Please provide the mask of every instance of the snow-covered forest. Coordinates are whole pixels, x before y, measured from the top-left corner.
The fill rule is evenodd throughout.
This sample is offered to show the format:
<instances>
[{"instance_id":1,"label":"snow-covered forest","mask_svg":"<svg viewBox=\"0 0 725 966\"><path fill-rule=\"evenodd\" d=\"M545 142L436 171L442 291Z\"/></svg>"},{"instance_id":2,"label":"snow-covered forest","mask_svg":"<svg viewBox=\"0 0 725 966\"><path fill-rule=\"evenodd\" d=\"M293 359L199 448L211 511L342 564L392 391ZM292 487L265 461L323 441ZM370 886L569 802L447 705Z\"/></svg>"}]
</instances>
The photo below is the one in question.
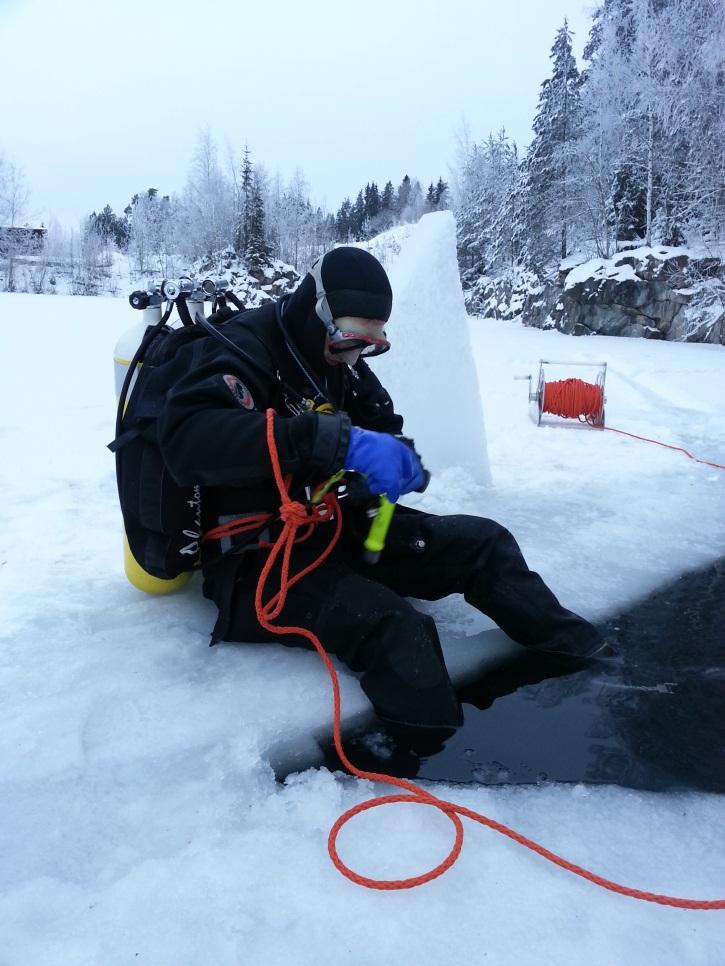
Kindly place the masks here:
<instances>
[{"instance_id":1,"label":"snow-covered forest","mask_svg":"<svg viewBox=\"0 0 725 966\"><path fill-rule=\"evenodd\" d=\"M333 210L314 198L301 166L287 179L271 172L250 146L217 145L209 125L198 131L183 186L142 186L118 212L102 198L77 227L61 226L56 220L30 231L31 192L7 145L0 167L0 288L11 291L123 294L132 280L183 273L221 253L242 260L253 270L274 259L302 273L320 253L337 243L365 240L396 225L415 222L425 213L453 207L457 219L459 263L469 311L582 334L598 333L719 342L725 338L725 8L719 0L605 0L595 8L580 64L573 53L573 36L565 20L552 41L549 76L542 80L530 144L521 149L497 121L495 132L481 139L464 121L457 134L456 158L448 173L423 182L407 174L380 187L372 178ZM614 259L624 249L640 250L627 277L656 286L638 285L636 293L577 291L577 305L566 294L565 272L589 259ZM614 261L603 274L623 280L620 261ZM605 303L603 319L588 310L592 299ZM622 316L610 307L633 301Z\"/></svg>"},{"instance_id":2,"label":"snow-covered forest","mask_svg":"<svg viewBox=\"0 0 725 966\"><path fill-rule=\"evenodd\" d=\"M198 134L185 184L177 194L164 194L154 186L135 193L121 213L107 204L91 212L77 228L65 229L55 221L47 227L41 244L32 236L7 237L0 253L5 259L4 290L41 293L66 290L72 294L118 294L121 279L174 276L219 252L232 253L253 269L276 259L300 272L306 270L314 259L337 242L361 241L397 224L417 221L423 214L450 207L449 187L441 176L424 191L419 180L405 174L396 188L389 180L381 191L373 180L360 189L353 203L348 196L335 214L311 199L309 185L300 167L288 182L278 173L271 176L262 162L254 162L248 144L237 154L229 147L224 157L207 125ZM30 208L30 191L20 170L10 161L0 167L0 224L14 228L23 225Z\"/></svg>"},{"instance_id":3,"label":"snow-covered forest","mask_svg":"<svg viewBox=\"0 0 725 966\"><path fill-rule=\"evenodd\" d=\"M551 75L542 82L532 141L522 154L503 129L477 142L465 128L459 139L455 186L459 232L459 256L464 282L479 298L478 310L494 307L503 295L509 309L512 295L540 294L541 286L571 265L593 257L609 258L625 247L684 246L710 258L709 275L719 277L720 315L725 307L721 270L725 243L725 6L719 0L607 0L596 8L581 65L577 65L567 22L558 30L551 49Z\"/></svg>"},{"instance_id":4,"label":"snow-covered forest","mask_svg":"<svg viewBox=\"0 0 725 966\"><path fill-rule=\"evenodd\" d=\"M672 245L705 240L715 248L722 243L725 218L725 7L715 0L607 0L596 10L580 71L572 53L572 38L566 23L558 31L551 50L552 75L542 83L532 142L522 156L503 130L478 143L463 135L459 145L459 177L457 187L461 257L466 268L483 267L492 272L519 263L545 273L579 248L609 258L619 242L633 240Z\"/></svg>"}]
</instances>

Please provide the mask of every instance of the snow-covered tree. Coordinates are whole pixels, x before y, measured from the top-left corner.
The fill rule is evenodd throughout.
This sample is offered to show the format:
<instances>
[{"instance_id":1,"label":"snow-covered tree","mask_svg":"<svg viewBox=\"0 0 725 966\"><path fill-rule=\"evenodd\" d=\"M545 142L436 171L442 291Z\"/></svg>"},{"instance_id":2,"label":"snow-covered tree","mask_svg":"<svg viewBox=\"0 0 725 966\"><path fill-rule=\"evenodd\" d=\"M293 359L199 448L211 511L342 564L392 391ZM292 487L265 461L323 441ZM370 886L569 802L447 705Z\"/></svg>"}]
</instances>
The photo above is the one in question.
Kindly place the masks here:
<instances>
[{"instance_id":1,"label":"snow-covered tree","mask_svg":"<svg viewBox=\"0 0 725 966\"><path fill-rule=\"evenodd\" d=\"M572 51L572 37L566 20L558 31L551 49L552 73L542 84L537 112L533 122L534 136L526 155L525 163L530 193L528 218L529 250L534 264L541 268L556 258L565 258L569 252L572 238L576 170L574 160L582 122L579 88L579 73Z\"/></svg>"},{"instance_id":2,"label":"snow-covered tree","mask_svg":"<svg viewBox=\"0 0 725 966\"><path fill-rule=\"evenodd\" d=\"M265 201L266 229L266 239L271 253L276 257L281 258L281 250L282 228L284 217L283 199L284 191L283 181L280 173L276 172L273 178L266 182Z\"/></svg>"},{"instance_id":3,"label":"snow-covered tree","mask_svg":"<svg viewBox=\"0 0 725 966\"><path fill-rule=\"evenodd\" d=\"M381 205L379 192L376 182L366 184L364 192L364 216L371 224L381 210Z\"/></svg>"},{"instance_id":4,"label":"snow-covered tree","mask_svg":"<svg viewBox=\"0 0 725 966\"><path fill-rule=\"evenodd\" d=\"M71 290L73 294L93 296L101 294L104 289L104 282L109 277L112 263L112 241L107 237L102 236L91 219L87 218L81 225L77 235L73 234L70 239L74 249L72 256Z\"/></svg>"},{"instance_id":5,"label":"snow-covered tree","mask_svg":"<svg viewBox=\"0 0 725 966\"><path fill-rule=\"evenodd\" d=\"M30 199L30 191L23 170L15 162L6 159L0 154L0 223L5 227L19 227L27 216Z\"/></svg>"},{"instance_id":6,"label":"snow-covered tree","mask_svg":"<svg viewBox=\"0 0 725 966\"><path fill-rule=\"evenodd\" d=\"M671 242L679 242L688 237L713 237L725 235L725 4L711 0L663 0L649 8L648 17L653 26L651 43L656 48L655 73L650 93L656 138L655 147L660 169L655 169L652 197L651 232Z\"/></svg>"},{"instance_id":7,"label":"snow-covered tree","mask_svg":"<svg viewBox=\"0 0 725 966\"><path fill-rule=\"evenodd\" d=\"M396 208L399 216L402 218L402 214L408 207L410 199L411 189L411 179L407 174L403 177L402 181L397 190Z\"/></svg>"},{"instance_id":8,"label":"snow-covered tree","mask_svg":"<svg viewBox=\"0 0 725 966\"><path fill-rule=\"evenodd\" d=\"M419 221L422 216L425 212L425 199L422 187L418 179L412 179L410 182L407 205L401 209L400 216L402 222L413 223Z\"/></svg>"},{"instance_id":9,"label":"snow-covered tree","mask_svg":"<svg viewBox=\"0 0 725 966\"><path fill-rule=\"evenodd\" d=\"M443 180L441 175L439 178L434 190L434 199L437 210L444 210L448 208L450 204L450 195L448 183Z\"/></svg>"},{"instance_id":10,"label":"snow-covered tree","mask_svg":"<svg viewBox=\"0 0 725 966\"><path fill-rule=\"evenodd\" d=\"M725 58L725 5L714 0L608 0L598 8L585 54L590 64L583 73L582 100L587 122L582 141L582 164L586 181L588 205L598 247L609 251L614 241L640 237L648 241L678 242L697 235L717 236L723 223L723 172L725 145Z\"/></svg>"},{"instance_id":11,"label":"snow-covered tree","mask_svg":"<svg viewBox=\"0 0 725 966\"><path fill-rule=\"evenodd\" d=\"M296 268L300 265L305 253L305 244L308 239L311 222L311 207L308 195L308 184L301 168L297 168L285 191L284 200L284 210L285 216L281 244L281 257Z\"/></svg>"},{"instance_id":12,"label":"snow-covered tree","mask_svg":"<svg viewBox=\"0 0 725 966\"><path fill-rule=\"evenodd\" d=\"M518 182L518 155L515 143L510 140L504 129L480 143L473 142L466 128L459 137L457 165L454 188L455 197L454 208L457 217L459 262L463 271L487 274L510 265L521 252L512 248L514 189Z\"/></svg>"},{"instance_id":13,"label":"snow-covered tree","mask_svg":"<svg viewBox=\"0 0 725 966\"><path fill-rule=\"evenodd\" d=\"M28 215L30 192L22 169L14 162L5 158L0 154L0 228L12 229L11 230L5 233L3 246L7 269L5 283L7 291L15 291L15 273L16 259L24 253L25 241L21 233L12 230L21 227Z\"/></svg>"},{"instance_id":14,"label":"snow-covered tree","mask_svg":"<svg viewBox=\"0 0 725 966\"><path fill-rule=\"evenodd\" d=\"M149 273L167 276L175 273L175 257L178 240L178 208L168 196L160 196L157 189L152 188L134 196L124 212L129 222L129 237L128 250L134 261L135 270L142 275Z\"/></svg>"},{"instance_id":15,"label":"snow-covered tree","mask_svg":"<svg viewBox=\"0 0 725 966\"><path fill-rule=\"evenodd\" d=\"M355 202L352 208L350 219L351 234L354 240L359 240L364 237L365 223L365 207L362 189L358 194Z\"/></svg>"},{"instance_id":16,"label":"snow-covered tree","mask_svg":"<svg viewBox=\"0 0 725 966\"><path fill-rule=\"evenodd\" d=\"M645 198L640 176L641 155L636 134L639 116L635 79L631 69L631 53L635 35L630 0L609 0L596 13L585 55L590 62L583 72L581 91L583 121L577 149L577 160L580 185L578 215L581 234L594 246L598 254L607 256L612 253L618 239L634 238L644 232Z\"/></svg>"},{"instance_id":17,"label":"snow-covered tree","mask_svg":"<svg viewBox=\"0 0 725 966\"><path fill-rule=\"evenodd\" d=\"M265 224L266 220L264 196L265 195L263 179L261 172L254 171L249 189L246 222L247 240L244 253L249 264L254 267L260 265L268 258L270 251L266 236Z\"/></svg>"},{"instance_id":18,"label":"snow-covered tree","mask_svg":"<svg viewBox=\"0 0 725 966\"><path fill-rule=\"evenodd\" d=\"M385 185L381 197L381 210L392 213L395 211L395 205L396 201L395 190L391 181L389 180Z\"/></svg>"},{"instance_id":19,"label":"snow-covered tree","mask_svg":"<svg viewBox=\"0 0 725 966\"><path fill-rule=\"evenodd\" d=\"M186 185L179 200L177 225L178 233L178 247L187 258L194 258L220 250L233 243L237 221L232 184L224 177L218 163L217 150L210 130L207 126L198 135L196 147Z\"/></svg>"},{"instance_id":20,"label":"snow-covered tree","mask_svg":"<svg viewBox=\"0 0 725 966\"><path fill-rule=\"evenodd\" d=\"M236 192L236 217L235 250L239 253L246 252L249 246L250 240L254 183L254 167L251 161L251 153L249 147L246 143L240 167L238 183L238 188Z\"/></svg>"},{"instance_id":21,"label":"snow-covered tree","mask_svg":"<svg viewBox=\"0 0 725 966\"><path fill-rule=\"evenodd\" d=\"M108 203L99 213L92 212L89 219L96 232L109 244L114 246L120 251L125 251L130 240L131 227L128 216L124 213L123 217L116 215Z\"/></svg>"},{"instance_id":22,"label":"snow-covered tree","mask_svg":"<svg viewBox=\"0 0 725 966\"><path fill-rule=\"evenodd\" d=\"M346 197L343 201L337 213L335 220L335 236L337 240L344 243L352 239L352 204L350 198Z\"/></svg>"}]
</instances>

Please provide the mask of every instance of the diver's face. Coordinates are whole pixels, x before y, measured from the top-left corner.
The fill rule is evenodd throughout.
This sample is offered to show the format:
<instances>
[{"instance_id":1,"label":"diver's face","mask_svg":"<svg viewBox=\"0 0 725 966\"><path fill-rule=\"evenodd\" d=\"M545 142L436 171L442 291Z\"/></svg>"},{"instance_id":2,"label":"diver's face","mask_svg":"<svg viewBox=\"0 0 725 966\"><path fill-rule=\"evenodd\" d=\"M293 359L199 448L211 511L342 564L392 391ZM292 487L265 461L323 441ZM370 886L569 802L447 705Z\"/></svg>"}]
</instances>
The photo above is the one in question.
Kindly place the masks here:
<instances>
[{"instance_id":1,"label":"diver's face","mask_svg":"<svg viewBox=\"0 0 725 966\"><path fill-rule=\"evenodd\" d=\"M331 365L346 364L353 367L362 355L375 355L385 351L389 348L382 321L357 317L346 316L334 320L335 332L326 339L324 354L326 362Z\"/></svg>"}]
</instances>

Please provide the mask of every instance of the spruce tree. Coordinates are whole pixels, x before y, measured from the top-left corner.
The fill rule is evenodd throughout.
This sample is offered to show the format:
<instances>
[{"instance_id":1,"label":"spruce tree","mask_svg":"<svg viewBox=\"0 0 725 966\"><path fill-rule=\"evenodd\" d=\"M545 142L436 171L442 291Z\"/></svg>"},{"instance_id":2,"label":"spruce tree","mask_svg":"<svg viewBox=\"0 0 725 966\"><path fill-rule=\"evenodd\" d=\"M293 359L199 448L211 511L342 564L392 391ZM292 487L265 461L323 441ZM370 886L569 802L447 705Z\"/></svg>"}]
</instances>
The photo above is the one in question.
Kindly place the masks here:
<instances>
[{"instance_id":1,"label":"spruce tree","mask_svg":"<svg viewBox=\"0 0 725 966\"><path fill-rule=\"evenodd\" d=\"M581 108L579 92L579 74L572 51L571 34L566 20L558 31L551 50L552 76L542 83L537 113L533 125L535 135L528 151L526 160L530 191L530 245L532 254L539 268L544 268L557 258L564 259L570 251L573 201L574 152L581 130Z\"/></svg>"},{"instance_id":2,"label":"spruce tree","mask_svg":"<svg viewBox=\"0 0 725 966\"><path fill-rule=\"evenodd\" d=\"M337 213L335 220L335 237L338 241L347 242L350 237L352 229L351 219L352 217L352 204L348 196L346 197Z\"/></svg>"},{"instance_id":3,"label":"spruce tree","mask_svg":"<svg viewBox=\"0 0 725 966\"><path fill-rule=\"evenodd\" d=\"M237 252L243 253L247 251L250 240L254 182L254 175L249 146L245 144L241 167L240 192L241 211L239 213L238 244Z\"/></svg>"},{"instance_id":4,"label":"spruce tree","mask_svg":"<svg viewBox=\"0 0 725 966\"><path fill-rule=\"evenodd\" d=\"M373 182L366 185L364 193L364 204L365 218L372 221L379 212L381 205L377 183Z\"/></svg>"},{"instance_id":5,"label":"spruce tree","mask_svg":"<svg viewBox=\"0 0 725 966\"><path fill-rule=\"evenodd\" d=\"M407 212L402 219L411 222L417 221L422 216L424 209L424 199L422 187L418 179L413 179L410 183L410 191L408 201Z\"/></svg>"},{"instance_id":6,"label":"spruce tree","mask_svg":"<svg viewBox=\"0 0 725 966\"><path fill-rule=\"evenodd\" d=\"M392 212L395 207L395 191L392 182L388 181L385 185L381 197L381 210L388 212Z\"/></svg>"},{"instance_id":7,"label":"spruce tree","mask_svg":"<svg viewBox=\"0 0 725 966\"><path fill-rule=\"evenodd\" d=\"M249 199L247 225L248 229L248 238L245 250L245 256L250 266L257 268L269 258L269 248L266 241L265 220L265 207L260 177L254 172L249 190Z\"/></svg>"},{"instance_id":8,"label":"spruce tree","mask_svg":"<svg viewBox=\"0 0 725 966\"><path fill-rule=\"evenodd\" d=\"M128 206L123 217L116 216L111 207L108 203L100 213L93 212L89 218L91 226L98 236L106 242L112 242L119 251L125 251L128 245L130 234L130 225L129 220L130 206Z\"/></svg>"},{"instance_id":9,"label":"spruce tree","mask_svg":"<svg viewBox=\"0 0 725 966\"><path fill-rule=\"evenodd\" d=\"M440 175L434 191L435 205L438 210L442 210L447 208L449 203L449 186Z\"/></svg>"},{"instance_id":10,"label":"spruce tree","mask_svg":"<svg viewBox=\"0 0 725 966\"><path fill-rule=\"evenodd\" d=\"M411 178L406 174L398 188L397 193L396 209L398 214L401 219L404 217L404 213L410 202L411 186Z\"/></svg>"},{"instance_id":11,"label":"spruce tree","mask_svg":"<svg viewBox=\"0 0 725 966\"><path fill-rule=\"evenodd\" d=\"M358 194L354 205L351 212L350 225L351 230L354 240L362 240L364 232L365 212L365 203L362 189Z\"/></svg>"}]
</instances>

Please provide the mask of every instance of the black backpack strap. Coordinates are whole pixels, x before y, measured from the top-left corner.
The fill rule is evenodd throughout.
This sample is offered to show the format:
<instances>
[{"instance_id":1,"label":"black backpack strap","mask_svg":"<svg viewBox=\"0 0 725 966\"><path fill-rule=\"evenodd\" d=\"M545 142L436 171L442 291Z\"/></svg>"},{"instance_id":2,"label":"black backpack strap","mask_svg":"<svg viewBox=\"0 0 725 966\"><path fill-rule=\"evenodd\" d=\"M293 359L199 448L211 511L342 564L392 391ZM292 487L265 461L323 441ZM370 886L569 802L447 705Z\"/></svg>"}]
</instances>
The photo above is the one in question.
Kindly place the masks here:
<instances>
[{"instance_id":1,"label":"black backpack strap","mask_svg":"<svg viewBox=\"0 0 725 966\"><path fill-rule=\"evenodd\" d=\"M140 436L143 430L140 426L135 427L135 428L124 431L106 446L114 454L120 449L128 443Z\"/></svg>"},{"instance_id":2,"label":"black backpack strap","mask_svg":"<svg viewBox=\"0 0 725 966\"><path fill-rule=\"evenodd\" d=\"M129 365L119 397L116 420L114 441L107 446L114 453L119 447L112 448L122 434L123 422L130 385L138 366L143 360L149 347L161 332L171 315L172 308L171 304L164 313L158 323L147 331Z\"/></svg>"},{"instance_id":3,"label":"black backpack strap","mask_svg":"<svg viewBox=\"0 0 725 966\"><path fill-rule=\"evenodd\" d=\"M194 321L189 310L186 299L182 296L179 296L176 300L176 305L179 316L181 319L184 326L194 326Z\"/></svg>"}]
</instances>

